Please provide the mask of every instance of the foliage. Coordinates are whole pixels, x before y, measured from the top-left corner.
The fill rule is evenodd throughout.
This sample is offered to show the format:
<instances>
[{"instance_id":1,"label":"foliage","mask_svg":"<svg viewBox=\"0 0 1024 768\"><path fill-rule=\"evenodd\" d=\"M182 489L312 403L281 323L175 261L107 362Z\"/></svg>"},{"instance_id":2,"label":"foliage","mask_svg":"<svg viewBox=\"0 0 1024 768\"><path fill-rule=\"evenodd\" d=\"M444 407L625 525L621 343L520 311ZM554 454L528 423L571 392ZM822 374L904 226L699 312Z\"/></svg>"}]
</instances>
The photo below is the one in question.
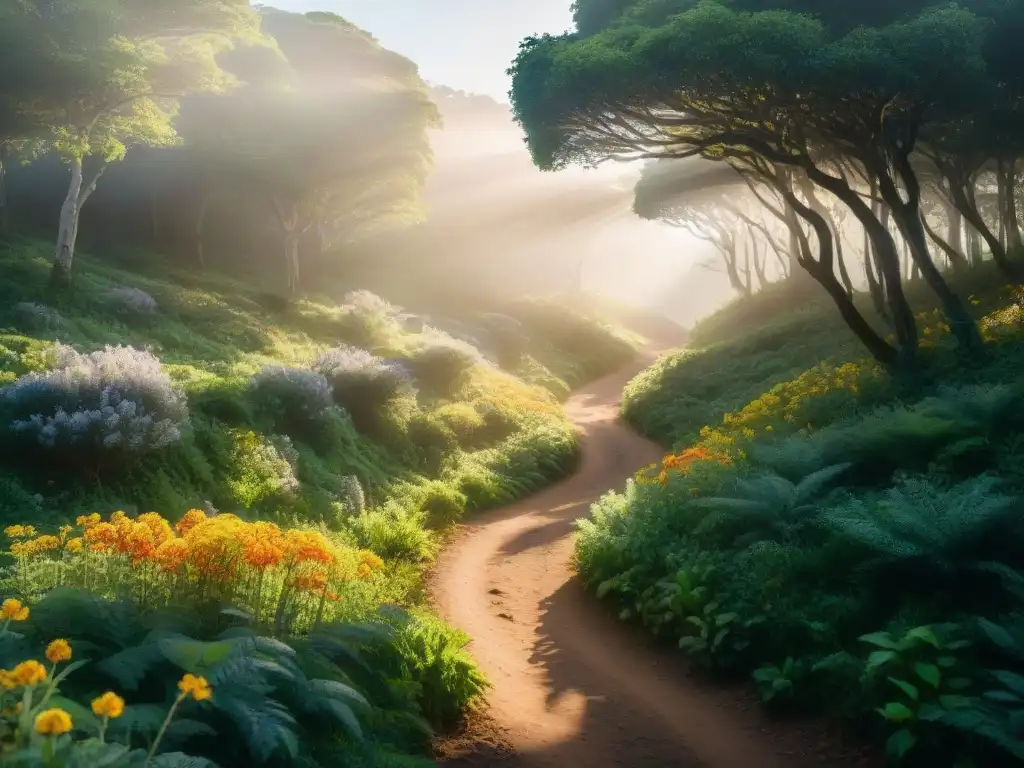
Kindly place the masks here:
<instances>
[{"instance_id":1,"label":"foliage","mask_svg":"<svg viewBox=\"0 0 1024 768\"><path fill-rule=\"evenodd\" d=\"M716 324L714 345L672 353L629 384L624 405L626 417L673 448L662 461L639 472L622 493L608 493L578 524L574 564L587 587L658 637L678 645L701 671L720 677L750 675L766 705L795 712L825 712L867 737L886 743L893 764L1013 765L1019 752L1019 640L1014 631L1023 590L1019 503L1022 496L1020 390L1013 382L1021 369L1020 323L1005 310L1006 293L999 288L979 300L990 328L985 359L965 368L948 355L950 336L931 334L929 369L917 380L893 379L870 363L835 355L822 362L828 349L857 354L819 306L746 334L729 336ZM816 338L808 329L832 329Z\"/></svg>"},{"instance_id":2,"label":"foliage","mask_svg":"<svg viewBox=\"0 0 1024 768\"><path fill-rule=\"evenodd\" d=\"M428 341L415 351L406 363L419 389L429 394L440 397L451 397L467 382L470 370L481 361L479 351L469 344L452 339L440 339Z\"/></svg>"},{"instance_id":3,"label":"foliage","mask_svg":"<svg viewBox=\"0 0 1024 768\"><path fill-rule=\"evenodd\" d=\"M159 308L154 298L140 289L132 287L119 287L108 292L106 298L112 310L121 313L142 315L156 313Z\"/></svg>"},{"instance_id":4,"label":"foliage","mask_svg":"<svg viewBox=\"0 0 1024 768\"><path fill-rule=\"evenodd\" d=\"M393 399L414 394L411 375L403 365L394 361L386 361L358 348L346 347L335 347L321 354L312 363L313 370L326 378L332 387L335 402L349 412L361 428L372 428L374 418Z\"/></svg>"},{"instance_id":5,"label":"foliage","mask_svg":"<svg viewBox=\"0 0 1024 768\"><path fill-rule=\"evenodd\" d=\"M178 765L189 754L196 764L348 765L360 758L385 759L396 750L424 754L431 734L418 702L455 702L447 706L464 706L483 689L482 679L472 691L453 682L464 675L447 656L452 668L442 671L432 655L421 655L415 638L430 630L418 619L393 610L366 622L332 623L307 636L274 639L251 628L245 614L235 609L208 612L168 611L145 614L129 603L112 601L62 587L31 606L0 647L0 663L8 664L45 655L52 662L76 658L62 673L91 662L71 675L59 674L60 692L52 692L47 703L65 710L75 730L54 745L95 755L97 742L143 753L113 765L136 765L145 762L147 749L170 753L153 761L154 765ZM443 674L451 688L435 689L433 674ZM25 665L5 674L27 677ZM56 685L48 678L40 681L48 689ZM76 703L92 699L91 709Z\"/></svg>"},{"instance_id":6,"label":"foliage","mask_svg":"<svg viewBox=\"0 0 1024 768\"><path fill-rule=\"evenodd\" d=\"M252 399L258 408L267 414L275 431L284 434L307 437L320 428L323 415L333 404L333 390L331 384L323 374L310 370L275 365L265 367L254 376L249 385Z\"/></svg>"},{"instance_id":7,"label":"foliage","mask_svg":"<svg viewBox=\"0 0 1024 768\"><path fill-rule=\"evenodd\" d=\"M99 468L116 459L162 450L179 439L188 414L184 396L161 369L159 360L149 352L128 346L110 347L85 355L64 344L52 349L52 368L46 372L26 374L0 391L0 402L9 438L44 451L69 468Z\"/></svg>"},{"instance_id":8,"label":"foliage","mask_svg":"<svg viewBox=\"0 0 1024 768\"><path fill-rule=\"evenodd\" d=\"M313 530L283 529L269 522L248 522L228 513L209 517L202 510L190 510L173 526L157 513L146 513L134 519L116 511L106 522L97 514L79 517L76 526L62 526L58 535L37 533L33 527L10 526L5 533L14 540L8 549L15 561L8 580L23 596L33 600L60 585L85 588L102 597L130 596L138 606L148 609L221 602L230 603L250 614L255 625L271 626L275 635L288 635L331 620L353 581L377 579L384 563L375 554L346 547Z\"/></svg>"}]
</instances>

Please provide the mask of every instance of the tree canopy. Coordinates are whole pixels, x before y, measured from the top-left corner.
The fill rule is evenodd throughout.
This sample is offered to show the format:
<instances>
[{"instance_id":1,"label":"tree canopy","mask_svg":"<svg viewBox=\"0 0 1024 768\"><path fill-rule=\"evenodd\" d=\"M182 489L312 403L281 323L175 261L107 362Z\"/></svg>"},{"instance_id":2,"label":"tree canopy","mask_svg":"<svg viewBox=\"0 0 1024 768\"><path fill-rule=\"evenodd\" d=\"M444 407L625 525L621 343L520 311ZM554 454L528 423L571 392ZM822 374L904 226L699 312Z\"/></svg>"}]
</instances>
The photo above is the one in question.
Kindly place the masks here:
<instances>
[{"instance_id":1,"label":"tree canopy","mask_svg":"<svg viewBox=\"0 0 1024 768\"><path fill-rule=\"evenodd\" d=\"M726 162L770 187L793 216L792 226L805 226L818 254L812 266L805 247L802 262L834 299L857 333L881 361L913 363L917 340L914 318L903 295L895 234L907 244L915 268L936 294L963 349L976 349L981 338L959 297L950 290L932 256L921 218L921 186L911 158L948 146L951 136L970 136L981 148L982 163L993 157L999 145L970 126L996 104L1015 120L1019 102L1008 66L996 59L994 10L981 3L966 8L910 2L854 6L774 2L661 2L580 3L576 4L577 32L526 39L512 68L512 103L537 166L551 170L577 164L588 166L612 160L704 158ZM867 232L896 340L894 348L862 320L835 275L835 233L819 193L841 201ZM894 234L881 220L875 197L898 228ZM1019 2L993 6L1004 15ZM967 210L970 195L952 195Z\"/></svg>"}]
</instances>

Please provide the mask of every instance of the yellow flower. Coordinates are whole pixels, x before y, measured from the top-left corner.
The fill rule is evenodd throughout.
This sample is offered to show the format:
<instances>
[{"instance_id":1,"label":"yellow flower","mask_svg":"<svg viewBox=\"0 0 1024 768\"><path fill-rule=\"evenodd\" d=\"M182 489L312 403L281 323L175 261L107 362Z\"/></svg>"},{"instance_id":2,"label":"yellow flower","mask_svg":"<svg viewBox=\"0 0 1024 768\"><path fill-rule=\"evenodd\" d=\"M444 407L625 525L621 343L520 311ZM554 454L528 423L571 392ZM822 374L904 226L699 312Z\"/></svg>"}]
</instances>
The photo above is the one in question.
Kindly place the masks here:
<instances>
[{"instance_id":1,"label":"yellow flower","mask_svg":"<svg viewBox=\"0 0 1024 768\"><path fill-rule=\"evenodd\" d=\"M49 644L45 652L46 657L51 663L56 664L63 661L69 661L72 657L72 652L71 647L67 640L63 639L56 639Z\"/></svg>"},{"instance_id":2,"label":"yellow flower","mask_svg":"<svg viewBox=\"0 0 1024 768\"><path fill-rule=\"evenodd\" d=\"M72 553L77 553L82 551L83 545L83 541L81 537L75 537L68 540L65 545L65 551Z\"/></svg>"},{"instance_id":3,"label":"yellow flower","mask_svg":"<svg viewBox=\"0 0 1024 768\"><path fill-rule=\"evenodd\" d=\"M10 670L0 669L0 687L6 690L10 690L18 686L18 684Z\"/></svg>"},{"instance_id":4,"label":"yellow flower","mask_svg":"<svg viewBox=\"0 0 1024 768\"><path fill-rule=\"evenodd\" d=\"M91 707L94 714L100 717L115 718L120 717L124 711L125 703L123 699L115 693L108 691L91 702Z\"/></svg>"},{"instance_id":5,"label":"yellow flower","mask_svg":"<svg viewBox=\"0 0 1024 768\"><path fill-rule=\"evenodd\" d=\"M33 686L42 682L46 679L47 675L46 669L40 662L33 660L28 660L17 665L11 673L16 683L21 686L26 687Z\"/></svg>"},{"instance_id":6,"label":"yellow flower","mask_svg":"<svg viewBox=\"0 0 1024 768\"><path fill-rule=\"evenodd\" d=\"M212 690L205 678L186 673L179 682L178 687L182 694L186 696L190 696L197 701L201 701L211 698L212 694Z\"/></svg>"},{"instance_id":7,"label":"yellow flower","mask_svg":"<svg viewBox=\"0 0 1024 768\"><path fill-rule=\"evenodd\" d=\"M52 735L54 736L66 733L72 729L72 720L69 714L63 710L58 708L54 708L42 712L37 715L35 719L35 728L36 732L42 735Z\"/></svg>"},{"instance_id":8,"label":"yellow flower","mask_svg":"<svg viewBox=\"0 0 1024 768\"><path fill-rule=\"evenodd\" d=\"M25 621L29 616L29 609L23 605L19 600L13 598L5 599L0 610L0 617L15 621Z\"/></svg>"},{"instance_id":9,"label":"yellow flower","mask_svg":"<svg viewBox=\"0 0 1024 768\"><path fill-rule=\"evenodd\" d=\"M36 534L36 530L34 526L14 525L5 528L5 534L11 538L23 538L34 537Z\"/></svg>"}]
</instances>

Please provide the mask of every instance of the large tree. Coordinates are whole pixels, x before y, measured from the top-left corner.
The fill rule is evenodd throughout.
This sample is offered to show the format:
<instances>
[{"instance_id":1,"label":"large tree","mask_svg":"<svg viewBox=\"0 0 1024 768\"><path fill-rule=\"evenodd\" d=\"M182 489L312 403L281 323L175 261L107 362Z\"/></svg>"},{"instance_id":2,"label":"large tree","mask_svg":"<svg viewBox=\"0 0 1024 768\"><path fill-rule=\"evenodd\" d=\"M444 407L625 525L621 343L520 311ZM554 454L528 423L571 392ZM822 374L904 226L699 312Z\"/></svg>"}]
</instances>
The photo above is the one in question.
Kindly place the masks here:
<instances>
[{"instance_id":1,"label":"large tree","mask_svg":"<svg viewBox=\"0 0 1024 768\"><path fill-rule=\"evenodd\" d=\"M263 56L244 55L225 64L247 83L228 96L193 99L184 105L181 128L188 152L208 173L200 194L200 221L207 201L219 195L272 212L280 228L288 290L297 291L301 279L300 244L304 236L310 237L318 252L398 218L411 218L418 214L419 193L431 164L427 128L437 124L437 112L413 63L381 47L371 36L339 17L321 13L302 15L267 9L262 12L265 32L273 38L280 52L283 71Z\"/></svg>"},{"instance_id":2,"label":"large tree","mask_svg":"<svg viewBox=\"0 0 1024 768\"><path fill-rule=\"evenodd\" d=\"M982 24L968 12L944 7L883 26L847 31L826 16L818 18L776 10L742 12L706 1L682 13L641 23L617 24L590 36L574 34L527 39L513 67L513 105L537 164L546 169L618 159L709 157L726 161L758 175L812 229L822 258L831 262L834 236L819 237L830 225L813 206L804 204L794 186L806 178L841 201L864 227L873 246L898 349L872 336L834 285L823 283L845 316L864 332L861 337L883 363L912 362L917 341L915 321L902 291L899 257L894 239L864 196L865 186L875 187L910 245L916 264L936 293L959 340L970 350L978 344L977 328L932 261L920 217L920 193L909 159L924 123L937 114L952 118L963 108L957 99L983 83ZM830 281L827 270L814 268L814 279Z\"/></svg>"},{"instance_id":3,"label":"large tree","mask_svg":"<svg viewBox=\"0 0 1024 768\"><path fill-rule=\"evenodd\" d=\"M28 0L6 6L3 23L23 31L37 63L48 77L33 94L32 108L46 118L51 145L71 168L68 189L61 211L53 274L54 283L66 284L70 279L81 210L108 164L123 158L128 147L134 144L165 146L176 141L172 121L178 98L194 92L224 90L231 81L216 63L216 56L237 38L257 35L257 19L247 0L194 0L121 2L117 0L62 0L58 3Z\"/></svg>"}]
</instances>

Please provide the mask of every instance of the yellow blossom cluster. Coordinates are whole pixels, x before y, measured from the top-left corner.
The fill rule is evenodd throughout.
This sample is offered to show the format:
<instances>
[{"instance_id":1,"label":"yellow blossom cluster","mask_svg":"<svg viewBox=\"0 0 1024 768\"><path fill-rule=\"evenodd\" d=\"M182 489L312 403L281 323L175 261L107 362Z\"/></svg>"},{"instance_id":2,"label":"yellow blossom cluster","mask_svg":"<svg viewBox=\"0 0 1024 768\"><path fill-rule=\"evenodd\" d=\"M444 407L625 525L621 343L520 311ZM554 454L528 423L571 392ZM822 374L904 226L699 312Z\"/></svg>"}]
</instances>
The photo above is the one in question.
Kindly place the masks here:
<instances>
[{"instance_id":1,"label":"yellow blossom cluster","mask_svg":"<svg viewBox=\"0 0 1024 768\"><path fill-rule=\"evenodd\" d=\"M148 512L133 518L118 510L105 519L98 514L78 516L75 526L63 526L57 535L39 535L31 526L12 526L5 531L14 540L8 550L27 571L36 558L54 559L61 568L61 583L96 587L104 574L117 573L122 582L109 588L146 584L138 590L152 598L158 592L151 587L162 584L169 599L182 596L191 588L201 589L208 597L217 592L259 615L270 612L272 602L284 599L288 591L307 595L319 601L339 601L339 586L351 581L372 579L384 566L379 556L335 543L318 530L285 529L268 521L249 522L231 514L209 515L193 508L174 525L156 512Z\"/></svg>"}]
</instances>

